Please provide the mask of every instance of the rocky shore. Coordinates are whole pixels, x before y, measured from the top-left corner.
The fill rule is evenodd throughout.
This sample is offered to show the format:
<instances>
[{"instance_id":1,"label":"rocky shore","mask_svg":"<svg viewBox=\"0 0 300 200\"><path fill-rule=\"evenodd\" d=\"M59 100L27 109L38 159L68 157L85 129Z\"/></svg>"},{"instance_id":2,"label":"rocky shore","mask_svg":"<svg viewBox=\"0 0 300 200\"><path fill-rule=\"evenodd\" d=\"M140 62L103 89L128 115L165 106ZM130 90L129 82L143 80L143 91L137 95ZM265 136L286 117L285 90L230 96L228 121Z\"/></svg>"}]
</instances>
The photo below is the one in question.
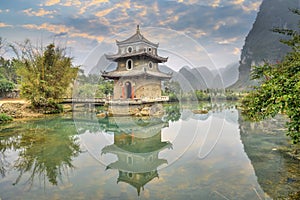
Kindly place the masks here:
<instances>
[{"instance_id":1,"label":"rocky shore","mask_svg":"<svg viewBox=\"0 0 300 200\"><path fill-rule=\"evenodd\" d=\"M30 104L27 102L23 100L0 100L0 113L3 113L15 119L28 118L38 117L43 116L43 114L35 112L30 108Z\"/></svg>"}]
</instances>

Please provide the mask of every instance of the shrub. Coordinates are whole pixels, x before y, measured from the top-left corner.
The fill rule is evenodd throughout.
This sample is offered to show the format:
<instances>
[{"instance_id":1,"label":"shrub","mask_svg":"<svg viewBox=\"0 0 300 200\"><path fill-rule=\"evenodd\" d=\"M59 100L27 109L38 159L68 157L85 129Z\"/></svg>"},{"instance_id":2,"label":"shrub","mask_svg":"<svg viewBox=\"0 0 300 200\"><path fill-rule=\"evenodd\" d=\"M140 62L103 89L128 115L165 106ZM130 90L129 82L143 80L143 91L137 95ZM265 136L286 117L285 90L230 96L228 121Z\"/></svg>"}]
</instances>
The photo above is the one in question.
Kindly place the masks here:
<instances>
[{"instance_id":1,"label":"shrub","mask_svg":"<svg viewBox=\"0 0 300 200\"><path fill-rule=\"evenodd\" d=\"M8 122L13 120L11 116L9 116L4 113L0 113L0 124Z\"/></svg>"}]
</instances>

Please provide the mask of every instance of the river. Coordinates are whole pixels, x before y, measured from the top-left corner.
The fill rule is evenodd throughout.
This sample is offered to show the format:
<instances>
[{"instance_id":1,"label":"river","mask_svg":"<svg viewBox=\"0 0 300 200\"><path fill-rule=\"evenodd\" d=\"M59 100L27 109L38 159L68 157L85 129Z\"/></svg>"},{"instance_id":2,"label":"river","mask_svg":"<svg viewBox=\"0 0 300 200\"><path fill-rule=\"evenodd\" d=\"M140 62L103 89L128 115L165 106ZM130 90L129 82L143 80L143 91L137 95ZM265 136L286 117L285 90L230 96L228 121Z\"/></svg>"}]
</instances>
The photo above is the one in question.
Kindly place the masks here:
<instances>
[{"instance_id":1,"label":"river","mask_svg":"<svg viewBox=\"0 0 300 200\"><path fill-rule=\"evenodd\" d=\"M94 112L80 112L25 121L18 121L0 126L0 199L151 199L198 199L274 199L286 197L291 193L299 191L300 185L300 164L283 153L280 149L289 146L289 140L284 133L284 118L279 116L275 119L257 123L252 123L244 121L233 104L222 103L211 105L184 105L170 104L164 106L164 116L158 117L154 116L146 117L119 117L97 118ZM204 107L210 111L206 114L194 114L193 109L200 109Z\"/></svg>"}]
</instances>

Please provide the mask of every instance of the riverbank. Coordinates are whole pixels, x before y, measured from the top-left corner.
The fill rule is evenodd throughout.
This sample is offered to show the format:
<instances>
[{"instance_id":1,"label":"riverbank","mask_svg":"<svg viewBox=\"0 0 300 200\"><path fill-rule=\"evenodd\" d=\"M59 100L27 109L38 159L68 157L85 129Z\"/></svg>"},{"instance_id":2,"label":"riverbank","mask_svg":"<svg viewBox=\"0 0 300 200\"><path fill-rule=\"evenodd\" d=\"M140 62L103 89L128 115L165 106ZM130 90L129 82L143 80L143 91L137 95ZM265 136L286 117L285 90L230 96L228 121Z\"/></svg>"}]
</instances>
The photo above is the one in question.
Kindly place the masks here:
<instances>
[{"instance_id":1,"label":"riverbank","mask_svg":"<svg viewBox=\"0 0 300 200\"><path fill-rule=\"evenodd\" d=\"M1 99L0 102L0 113L3 113L15 119L32 118L41 117L44 115L41 113L39 113L32 110L29 102L23 99Z\"/></svg>"}]
</instances>

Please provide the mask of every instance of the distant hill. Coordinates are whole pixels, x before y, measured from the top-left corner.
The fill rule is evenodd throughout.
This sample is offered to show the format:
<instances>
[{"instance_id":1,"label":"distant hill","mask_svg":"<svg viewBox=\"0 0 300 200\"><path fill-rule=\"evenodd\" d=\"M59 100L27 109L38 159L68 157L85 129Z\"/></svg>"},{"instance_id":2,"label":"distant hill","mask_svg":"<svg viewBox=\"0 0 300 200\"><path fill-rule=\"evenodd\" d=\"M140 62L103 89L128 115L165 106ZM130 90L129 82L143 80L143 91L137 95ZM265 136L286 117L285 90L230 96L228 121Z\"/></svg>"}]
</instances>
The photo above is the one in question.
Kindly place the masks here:
<instances>
[{"instance_id":1,"label":"distant hill","mask_svg":"<svg viewBox=\"0 0 300 200\"><path fill-rule=\"evenodd\" d=\"M264 61L267 61L271 63L274 63L282 60L283 56L291 49L289 47L279 42L280 38L284 38L284 36L270 31L275 27L293 29L297 29L298 19L296 15L289 11L289 8L299 8L299 0L263 0L258 13L255 21L251 30L245 39L245 43L242 49L240 61L239 72L239 79L233 88L242 89L246 89L249 85L256 84L252 81L250 81L249 77L251 66L263 64Z\"/></svg>"},{"instance_id":2,"label":"distant hill","mask_svg":"<svg viewBox=\"0 0 300 200\"><path fill-rule=\"evenodd\" d=\"M226 88L234 84L238 80L239 72L238 67L239 69L239 64L237 63L233 63L228 65L224 68L220 68L219 70L213 70L212 73L214 74L215 78L215 79L219 80L221 79L223 83L222 82L222 86L223 86ZM212 85L219 82L213 79L211 87L214 88L218 87L216 86Z\"/></svg>"},{"instance_id":3,"label":"distant hill","mask_svg":"<svg viewBox=\"0 0 300 200\"><path fill-rule=\"evenodd\" d=\"M159 65L159 70L166 73L173 72L173 78L171 79L180 83L181 87L184 91L199 90L210 88L224 88L228 87L236 82L238 78L238 64L236 63L226 66L225 68L221 68L217 70L209 70L208 68L204 67L192 68L192 69L187 66L182 67L178 72L171 69L164 65Z\"/></svg>"}]
</instances>

